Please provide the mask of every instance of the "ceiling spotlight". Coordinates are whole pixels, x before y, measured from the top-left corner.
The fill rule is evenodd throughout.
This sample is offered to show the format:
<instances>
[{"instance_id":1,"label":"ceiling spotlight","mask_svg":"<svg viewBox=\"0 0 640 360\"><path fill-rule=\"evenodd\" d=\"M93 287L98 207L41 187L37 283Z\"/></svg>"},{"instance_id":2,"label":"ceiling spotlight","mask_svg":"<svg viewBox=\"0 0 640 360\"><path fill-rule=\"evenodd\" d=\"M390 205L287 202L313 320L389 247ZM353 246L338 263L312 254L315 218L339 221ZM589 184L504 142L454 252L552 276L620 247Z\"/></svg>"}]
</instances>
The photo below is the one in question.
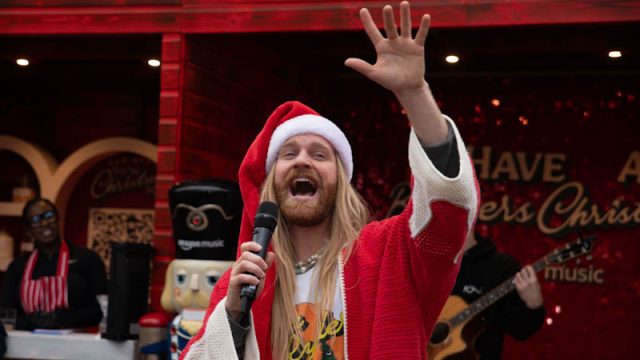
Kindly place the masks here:
<instances>
[{"instance_id":1,"label":"ceiling spotlight","mask_svg":"<svg viewBox=\"0 0 640 360\"><path fill-rule=\"evenodd\" d=\"M149 59L147 62L149 66L153 67L157 67L161 65L161 62L159 60L155 59Z\"/></svg>"},{"instance_id":2,"label":"ceiling spotlight","mask_svg":"<svg viewBox=\"0 0 640 360\"><path fill-rule=\"evenodd\" d=\"M621 51L617 50L611 50L613 51L609 51L608 56L611 58L620 58L622 55Z\"/></svg>"},{"instance_id":3,"label":"ceiling spotlight","mask_svg":"<svg viewBox=\"0 0 640 360\"><path fill-rule=\"evenodd\" d=\"M449 55L444 59L449 63L454 64L459 62L459 57L455 55Z\"/></svg>"},{"instance_id":4,"label":"ceiling spotlight","mask_svg":"<svg viewBox=\"0 0 640 360\"><path fill-rule=\"evenodd\" d=\"M29 61L27 59L23 58L20 58L16 60L16 64L20 66L27 66L29 65Z\"/></svg>"}]
</instances>

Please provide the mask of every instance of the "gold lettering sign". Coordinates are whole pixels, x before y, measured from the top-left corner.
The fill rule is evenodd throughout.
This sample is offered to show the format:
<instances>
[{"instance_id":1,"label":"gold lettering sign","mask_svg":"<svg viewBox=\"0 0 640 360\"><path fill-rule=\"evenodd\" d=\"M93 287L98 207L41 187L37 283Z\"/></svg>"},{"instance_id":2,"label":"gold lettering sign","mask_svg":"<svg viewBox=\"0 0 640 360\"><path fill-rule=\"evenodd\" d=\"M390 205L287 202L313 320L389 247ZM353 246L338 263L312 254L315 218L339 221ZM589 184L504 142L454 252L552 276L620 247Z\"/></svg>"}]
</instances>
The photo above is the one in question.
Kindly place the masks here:
<instances>
[{"instance_id":1,"label":"gold lettering sign","mask_svg":"<svg viewBox=\"0 0 640 360\"><path fill-rule=\"evenodd\" d=\"M513 181L525 181L527 182L537 180L550 183L559 183L565 180L566 176L564 170L564 166L567 160L566 155L559 153L540 153L528 154L524 152L514 152L506 151L497 156L497 160L493 161L494 157L493 149L488 146L483 146L479 155L475 154L475 147L468 147L467 149L471 156L478 176L480 180L497 181L495 180L506 179Z\"/></svg>"},{"instance_id":2,"label":"gold lettering sign","mask_svg":"<svg viewBox=\"0 0 640 360\"><path fill-rule=\"evenodd\" d=\"M640 202L632 205L625 205L618 199L612 201L606 210L591 202L590 198L585 195L584 186L578 182L569 182L556 189L543 203L537 217L537 225L541 232L550 236L561 236L575 228L594 228L611 227L633 224L640 224ZM563 221L557 225L552 225L551 221L555 218Z\"/></svg>"},{"instance_id":3,"label":"gold lettering sign","mask_svg":"<svg viewBox=\"0 0 640 360\"><path fill-rule=\"evenodd\" d=\"M585 267L568 267L565 265L560 266L550 266L545 269L544 276L545 280L549 281L572 282L578 283L599 284L599 285L604 284L604 277L605 273L604 269L596 268L592 265Z\"/></svg>"},{"instance_id":4,"label":"gold lettering sign","mask_svg":"<svg viewBox=\"0 0 640 360\"><path fill-rule=\"evenodd\" d=\"M640 151L635 151L631 153L624 166L617 178L617 182L623 183L631 179L631 178L635 178L635 182L640 185Z\"/></svg>"},{"instance_id":5,"label":"gold lettering sign","mask_svg":"<svg viewBox=\"0 0 640 360\"><path fill-rule=\"evenodd\" d=\"M558 186L542 203L538 208L530 202L515 205L509 195L505 194L498 200L486 200L482 202L478 214L478 221L489 223L497 223L502 222L512 224L535 226L545 235L558 238L563 236L577 228L584 229L595 229L632 226L640 224L640 202L626 203L617 197L605 205L595 204L588 195L584 185L577 181L571 181ZM493 152L491 147L483 146L479 154L474 157L474 147L468 147L478 176L482 180L490 181L504 179L531 182L536 181L554 183L561 182L566 178L564 165L567 160L566 154L552 153L542 153L528 154L521 152L502 152L496 162L492 162ZM640 152L633 150L617 178L618 182L640 181ZM392 206L388 215L398 214L410 197L409 183L402 183L395 186L392 193Z\"/></svg>"}]
</instances>

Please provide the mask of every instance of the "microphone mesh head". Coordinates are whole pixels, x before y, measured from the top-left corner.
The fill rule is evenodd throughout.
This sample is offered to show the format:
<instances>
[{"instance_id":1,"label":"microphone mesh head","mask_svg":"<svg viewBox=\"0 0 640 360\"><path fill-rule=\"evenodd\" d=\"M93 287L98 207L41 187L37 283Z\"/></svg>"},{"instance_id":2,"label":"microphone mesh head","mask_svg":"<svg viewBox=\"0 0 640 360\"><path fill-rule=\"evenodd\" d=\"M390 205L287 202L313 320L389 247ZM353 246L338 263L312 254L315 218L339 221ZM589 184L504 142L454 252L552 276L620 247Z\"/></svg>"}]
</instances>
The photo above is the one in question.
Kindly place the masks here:
<instances>
[{"instance_id":1,"label":"microphone mesh head","mask_svg":"<svg viewBox=\"0 0 640 360\"><path fill-rule=\"evenodd\" d=\"M264 201L266 202L261 203L258 210L256 214L254 227L263 227L273 231L276 227L279 210L277 205L272 202Z\"/></svg>"}]
</instances>

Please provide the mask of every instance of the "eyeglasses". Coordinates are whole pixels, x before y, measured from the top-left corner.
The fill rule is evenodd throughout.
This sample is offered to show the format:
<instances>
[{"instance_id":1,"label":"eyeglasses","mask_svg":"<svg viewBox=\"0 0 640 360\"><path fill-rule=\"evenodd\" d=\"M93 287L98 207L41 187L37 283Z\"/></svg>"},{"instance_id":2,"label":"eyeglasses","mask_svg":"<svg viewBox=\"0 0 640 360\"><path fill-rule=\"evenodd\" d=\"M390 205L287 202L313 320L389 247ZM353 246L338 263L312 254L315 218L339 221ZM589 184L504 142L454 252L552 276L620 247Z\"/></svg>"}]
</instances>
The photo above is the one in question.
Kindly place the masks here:
<instances>
[{"instance_id":1,"label":"eyeglasses","mask_svg":"<svg viewBox=\"0 0 640 360\"><path fill-rule=\"evenodd\" d=\"M32 216L29 222L33 225L37 225L43 221L43 220L47 220L55 218L56 214L53 210L49 210L41 214L37 214Z\"/></svg>"}]
</instances>

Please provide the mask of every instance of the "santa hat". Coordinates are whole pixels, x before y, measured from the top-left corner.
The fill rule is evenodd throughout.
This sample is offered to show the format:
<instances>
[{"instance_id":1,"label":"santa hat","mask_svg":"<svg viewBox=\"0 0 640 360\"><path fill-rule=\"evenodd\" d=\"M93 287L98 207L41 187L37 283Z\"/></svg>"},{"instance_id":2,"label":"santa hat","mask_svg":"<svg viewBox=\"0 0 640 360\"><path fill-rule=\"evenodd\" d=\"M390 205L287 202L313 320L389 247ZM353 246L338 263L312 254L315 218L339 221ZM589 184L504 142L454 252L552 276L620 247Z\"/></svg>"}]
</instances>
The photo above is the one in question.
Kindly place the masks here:
<instances>
[{"instance_id":1,"label":"santa hat","mask_svg":"<svg viewBox=\"0 0 640 360\"><path fill-rule=\"evenodd\" d=\"M334 123L327 119L316 114L311 113L309 114L300 115L281 121L271 136L267 153L266 164L265 170L267 174L275 162L279 151L282 145L289 139L297 135L306 134L313 134L321 136L331 143L336 151L341 160L350 181L352 176L353 168L352 154L350 145L345 135ZM294 105L305 107L300 103L295 101Z\"/></svg>"},{"instance_id":2,"label":"santa hat","mask_svg":"<svg viewBox=\"0 0 640 360\"><path fill-rule=\"evenodd\" d=\"M353 172L353 164L351 148L345 135L333 122L319 115L316 111L297 101L290 101L279 106L270 116L264 126L247 151L239 170L239 183L244 203L244 208L239 243L251 240L254 217L259 204L260 190L268 172L275 162L280 148L289 138L302 134L315 134L321 136L331 143L341 160L348 177L350 180Z\"/></svg>"}]
</instances>

